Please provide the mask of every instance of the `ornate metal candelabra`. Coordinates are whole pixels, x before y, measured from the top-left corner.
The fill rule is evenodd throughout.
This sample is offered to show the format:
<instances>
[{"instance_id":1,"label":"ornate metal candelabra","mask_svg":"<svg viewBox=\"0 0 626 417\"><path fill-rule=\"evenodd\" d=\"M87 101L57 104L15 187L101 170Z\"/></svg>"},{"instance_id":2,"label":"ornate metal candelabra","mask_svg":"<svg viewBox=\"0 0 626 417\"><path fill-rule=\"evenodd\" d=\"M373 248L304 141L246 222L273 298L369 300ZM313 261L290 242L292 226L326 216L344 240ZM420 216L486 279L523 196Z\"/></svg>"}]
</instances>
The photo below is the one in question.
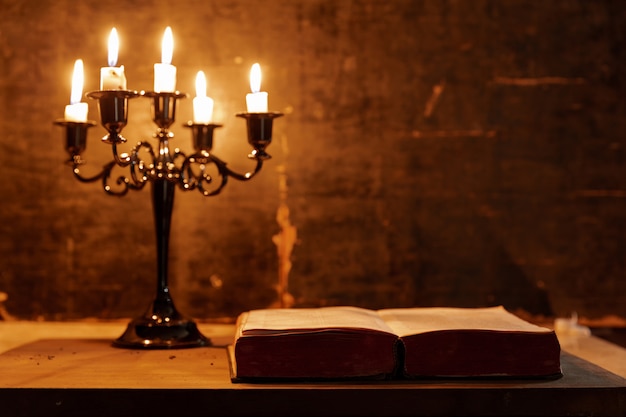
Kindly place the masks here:
<instances>
[{"instance_id":1,"label":"ornate metal candelabra","mask_svg":"<svg viewBox=\"0 0 626 417\"><path fill-rule=\"evenodd\" d=\"M142 92L123 90L103 90L87 93L87 97L98 100L101 125L109 132L101 140L112 147L113 159L102 167L100 172L92 176L84 176L81 172L81 166L85 163L81 155L86 149L88 129L96 125L94 121L80 122L58 120L54 123L66 128L66 149L70 156L67 162L72 168L75 178L82 182L102 181L104 192L119 197L126 195L129 190L142 190L147 183L151 184L157 248L157 270L156 295L144 314L132 320L123 334L112 342L114 346L126 348L143 348L154 349L208 346L212 342L199 331L195 322L177 311L168 286L168 261L170 226L176 187L186 191L197 189L203 196L214 196L220 193L230 177L240 181L251 180L261 169L264 161L272 157L264 150L271 144L273 119L282 116L282 113L239 113L235 116L246 119L248 143L254 148L247 157L256 161L254 170L241 174L229 169L226 163L212 153L213 133L220 124L199 124L188 122L185 126L191 129L194 151L190 156L177 149L171 150L170 141L175 136L168 130L175 120L177 101L188 96L184 93L152 92ZM156 150L148 141L140 141L127 153L120 153L117 146L127 141L120 133L128 121L128 100L142 96L151 100L152 118L157 127L154 137L159 141ZM117 167L128 169L128 173L115 178L116 187L110 185L112 170Z\"/></svg>"}]
</instances>

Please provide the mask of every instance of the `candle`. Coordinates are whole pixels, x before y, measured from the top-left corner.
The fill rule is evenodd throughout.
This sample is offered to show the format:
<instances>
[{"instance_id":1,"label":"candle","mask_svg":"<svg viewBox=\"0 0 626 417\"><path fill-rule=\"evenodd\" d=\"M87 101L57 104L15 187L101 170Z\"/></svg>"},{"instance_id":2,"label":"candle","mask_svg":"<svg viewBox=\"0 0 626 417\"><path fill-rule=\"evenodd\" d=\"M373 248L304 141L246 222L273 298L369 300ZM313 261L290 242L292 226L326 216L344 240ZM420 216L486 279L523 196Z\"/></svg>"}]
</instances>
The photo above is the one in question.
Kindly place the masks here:
<instances>
[{"instance_id":1,"label":"candle","mask_svg":"<svg viewBox=\"0 0 626 417\"><path fill-rule=\"evenodd\" d=\"M208 124L211 122L214 104L214 102L212 98L206 96L207 83L205 75L203 71L198 71L196 78L196 96L193 100L193 114L194 116L193 121L197 124Z\"/></svg>"},{"instance_id":2,"label":"candle","mask_svg":"<svg viewBox=\"0 0 626 417\"><path fill-rule=\"evenodd\" d=\"M250 85L252 93L247 94L246 97L247 109L249 113L266 113L268 110L268 92L260 92L261 78L260 64L256 63L252 67L250 73Z\"/></svg>"},{"instance_id":3,"label":"candle","mask_svg":"<svg viewBox=\"0 0 626 417\"><path fill-rule=\"evenodd\" d=\"M83 61L79 58L75 62L72 80L70 104L65 106L65 121L79 122L83 123L87 121L88 107L88 103L81 102L84 80L84 76Z\"/></svg>"},{"instance_id":4,"label":"candle","mask_svg":"<svg viewBox=\"0 0 626 417\"><path fill-rule=\"evenodd\" d=\"M108 67L102 67L100 77L100 90L126 90L126 79L124 71L124 66L116 67L118 57L119 41L116 29L114 27L110 34L108 42Z\"/></svg>"},{"instance_id":5,"label":"candle","mask_svg":"<svg viewBox=\"0 0 626 417\"><path fill-rule=\"evenodd\" d=\"M173 35L170 27L168 26L165 30L162 42L162 56L161 63L154 64L154 92L175 92L176 88L176 66L171 65L173 53Z\"/></svg>"}]
</instances>

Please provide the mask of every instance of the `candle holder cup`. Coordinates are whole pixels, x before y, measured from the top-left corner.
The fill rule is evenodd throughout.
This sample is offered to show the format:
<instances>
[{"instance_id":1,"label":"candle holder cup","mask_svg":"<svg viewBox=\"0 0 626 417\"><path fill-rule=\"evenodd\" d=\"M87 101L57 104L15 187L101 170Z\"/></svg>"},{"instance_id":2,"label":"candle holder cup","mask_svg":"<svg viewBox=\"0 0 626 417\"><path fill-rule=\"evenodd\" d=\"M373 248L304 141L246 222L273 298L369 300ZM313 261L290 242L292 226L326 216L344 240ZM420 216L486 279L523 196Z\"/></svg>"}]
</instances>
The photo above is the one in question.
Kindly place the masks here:
<instances>
[{"instance_id":1,"label":"candle holder cup","mask_svg":"<svg viewBox=\"0 0 626 417\"><path fill-rule=\"evenodd\" d=\"M201 124L190 122L184 125L192 130L192 141L194 148L196 152L204 151L208 152L212 150L213 144L213 135L216 128L222 127L222 124L215 124L211 123L207 124Z\"/></svg>"},{"instance_id":2,"label":"candle holder cup","mask_svg":"<svg viewBox=\"0 0 626 417\"><path fill-rule=\"evenodd\" d=\"M226 163L210 152L213 144L213 133L218 124L197 124L190 122L184 125L192 129L192 141L195 152L189 156L177 149L171 150L168 142L175 137L168 129L174 123L177 101L188 96L183 93L165 93L107 90L88 93L88 97L98 100L101 124L109 133L101 140L111 146L113 157L95 176L82 175L81 168L84 162L79 155L86 149L87 128L94 126L95 122L77 123L61 120L54 123L66 128L66 148L71 157L69 162L74 176L81 182L102 181L103 189L107 194L120 197L131 191L141 190L147 184L151 184L156 243L157 274L156 279L156 294L144 313L129 322L126 329L121 336L112 342L113 346L134 349L155 349L186 348L212 345L211 341L199 331L194 320L179 313L170 294L168 271L169 239L175 192L177 188L184 191L197 190L204 196L217 196L227 183L229 177L243 182L251 179L262 169L263 161L271 157L264 151L271 142L272 119L283 114L277 113L241 113L236 116L247 118L248 125L248 142L255 148L249 157L257 161L254 169L245 173L239 173L228 168ZM120 153L117 146L127 141L119 134L128 121L128 100L140 96L152 99L153 120L157 127L157 132L152 136L159 141L156 149L148 141L141 141L131 148L130 153ZM118 176L111 184L111 171L117 167L129 169L127 175Z\"/></svg>"},{"instance_id":3,"label":"candle holder cup","mask_svg":"<svg viewBox=\"0 0 626 417\"><path fill-rule=\"evenodd\" d=\"M178 92L149 92L143 91L141 95L152 99L152 111L154 123L161 129L167 129L174 123L176 115L176 109L177 101L182 98L187 98L186 94Z\"/></svg>"},{"instance_id":4,"label":"candle holder cup","mask_svg":"<svg viewBox=\"0 0 626 417\"><path fill-rule=\"evenodd\" d=\"M273 121L274 118L280 117L284 114L277 112L255 113L247 113L239 113L235 116L247 119L246 120L247 126L247 132L248 142L254 147L254 151L248 155L249 158L254 159L258 158L263 159L269 159L272 157L265 152L265 148L271 144L272 137Z\"/></svg>"},{"instance_id":5,"label":"candle holder cup","mask_svg":"<svg viewBox=\"0 0 626 417\"><path fill-rule=\"evenodd\" d=\"M122 90L100 90L87 93L87 97L98 100L98 105L101 123L104 128L108 131L108 135L103 137L102 141L108 143L123 143L127 140L120 135L122 129L126 126L128 119L128 100L139 96L138 91Z\"/></svg>"},{"instance_id":6,"label":"candle holder cup","mask_svg":"<svg viewBox=\"0 0 626 417\"><path fill-rule=\"evenodd\" d=\"M77 164L82 164L83 162L81 155L86 149L87 139L87 130L97 124L92 121L81 122L69 121L63 119L59 119L54 123L66 128L66 133L65 137L66 141L65 148L71 157L65 162L70 165Z\"/></svg>"}]
</instances>

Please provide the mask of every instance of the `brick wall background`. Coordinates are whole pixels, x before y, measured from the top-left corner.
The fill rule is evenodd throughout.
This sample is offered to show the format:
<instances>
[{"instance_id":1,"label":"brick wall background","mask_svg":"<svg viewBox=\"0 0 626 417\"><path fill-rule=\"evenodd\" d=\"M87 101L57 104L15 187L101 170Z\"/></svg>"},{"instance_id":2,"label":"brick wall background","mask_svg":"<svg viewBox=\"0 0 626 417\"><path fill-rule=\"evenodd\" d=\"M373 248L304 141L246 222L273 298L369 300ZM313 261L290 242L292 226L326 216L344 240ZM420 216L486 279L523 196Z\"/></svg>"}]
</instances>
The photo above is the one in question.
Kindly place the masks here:
<instances>
[{"instance_id":1,"label":"brick wall background","mask_svg":"<svg viewBox=\"0 0 626 417\"><path fill-rule=\"evenodd\" d=\"M155 0L0 0L0 129L0 291L8 293L7 308L15 317L54 319L131 317L140 313L152 299L156 276L155 245L149 189L118 198L105 195L99 183L78 183L64 162L63 129L53 124L69 102L71 74L75 58L85 60L85 92L98 89L100 67L107 65L107 37L114 26L120 35L119 64L125 65L129 89L151 90L154 64L160 61L162 30L171 25L175 40L173 64L178 68L178 89L191 95L179 104L172 145L191 150L190 131L182 126L191 117L196 71L207 73L209 95L215 99L215 120L225 126L216 131L214 152L240 173L253 168L245 135L245 122L234 114L244 111L250 65L259 61L263 70L263 89L269 92L270 109L287 113L274 123L274 142L268 150L272 157L259 176L246 183L231 181L219 197L205 198L196 192L177 191L171 236L170 287L180 311L198 318L232 317L243 310L271 306L310 306L349 304L373 308L438 305L475 306L503 304L509 309L547 316L577 314L591 318L612 315L626 317L626 205L625 146L626 8L621 1L554 0L468 1L412 0ZM131 100L129 125L122 131L131 143L151 139L154 130L147 98ZM99 141L106 131L99 126L90 130L84 172L95 173L111 158L110 146ZM97 104L88 98L91 119L98 121Z\"/></svg>"}]
</instances>

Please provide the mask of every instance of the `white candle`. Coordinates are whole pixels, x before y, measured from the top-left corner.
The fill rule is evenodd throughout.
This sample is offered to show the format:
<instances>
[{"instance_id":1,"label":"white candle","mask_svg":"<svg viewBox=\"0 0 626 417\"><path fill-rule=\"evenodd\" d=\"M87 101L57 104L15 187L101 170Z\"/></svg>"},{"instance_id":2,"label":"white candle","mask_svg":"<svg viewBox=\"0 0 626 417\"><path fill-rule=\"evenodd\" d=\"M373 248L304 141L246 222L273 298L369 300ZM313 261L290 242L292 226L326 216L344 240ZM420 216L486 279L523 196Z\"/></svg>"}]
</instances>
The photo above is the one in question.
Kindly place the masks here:
<instances>
[{"instance_id":1,"label":"white candle","mask_svg":"<svg viewBox=\"0 0 626 417\"><path fill-rule=\"evenodd\" d=\"M116 67L118 57L119 45L119 40L116 29L113 28L109 37L108 44L108 67L102 67L100 77L100 90L126 90L127 84L124 70L124 66Z\"/></svg>"},{"instance_id":2,"label":"white candle","mask_svg":"<svg viewBox=\"0 0 626 417\"><path fill-rule=\"evenodd\" d=\"M84 76L83 61L79 59L75 61L72 82L70 104L65 106L65 120L75 122L86 122L88 113L88 104L81 101L84 82Z\"/></svg>"},{"instance_id":3,"label":"white candle","mask_svg":"<svg viewBox=\"0 0 626 417\"><path fill-rule=\"evenodd\" d=\"M203 71L198 71L196 79L196 96L193 100L193 122L197 124L207 124L211 123L214 104L214 102L212 98L206 96L207 83L205 75Z\"/></svg>"},{"instance_id":4,"label":"white candle","mask_svg":"<svg viewBox=\"0 0 626 417\"><path fill-rule=\"evenodd\" d=\"M154 92L175 92L176 88L176 66L171 65L173 53L173 35L170 27L168 26L165 30L162 42L162 56L161 63L154 64Z\"/></svg>"},{"instance_id":5,"label":"white candle","mask_svg":"<svg viewBox=\"0 0 626 417\"><path fill-rule=\"evenodd\" d=\"M246 96L247 110L250 113L264 113L268 112L268 92L260 92L261 78L260 64L256 63L252 67L250 73L250 85L252 93L248 93Z\"/></svg>"}]
</instances>

